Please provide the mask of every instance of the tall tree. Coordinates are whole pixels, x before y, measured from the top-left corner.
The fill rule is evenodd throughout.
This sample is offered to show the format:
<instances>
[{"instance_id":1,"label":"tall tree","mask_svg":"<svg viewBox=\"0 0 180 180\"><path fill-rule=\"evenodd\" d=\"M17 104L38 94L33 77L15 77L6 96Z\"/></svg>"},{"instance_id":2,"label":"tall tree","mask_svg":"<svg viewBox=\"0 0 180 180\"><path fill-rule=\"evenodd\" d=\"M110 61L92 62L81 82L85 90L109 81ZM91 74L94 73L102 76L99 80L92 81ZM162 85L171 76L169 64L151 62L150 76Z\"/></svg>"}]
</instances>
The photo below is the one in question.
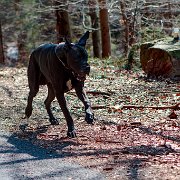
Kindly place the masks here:
<instances>
[{"instance_id":1,"label":"tall tree","mask_svg":"<svg viewBox=\"0 0 180 180\"><path fill-rule=\"evenodd\" d=\"M91 22L93 30L92 33L92 37L93 49L94 57L100 58L101 56L100 38L99 25L98 16L96 10L97 5L97 1L95 0L89 0L89 14L91 18Z\"/></svg>"},{"instance_id":2,"label":"tall tree","mask_svg":"<svg viewBox=\"0 0 180 180\"><path fill-rule=\"evenodd\" d=\"M122 21L121 21L124 26L124 35L125 39L124 48L124 54L127 55L128 55L129 47L131 47L135 42L135 35L136 29L135 27L137 19L137 13L139 0L137 0L133 2L135 6L135 8L129 8L131 9L129 13L127 9L129 9L127 6L128 2L125 0L121 0L120 2L120 6L122 17Z\"/></svg>"},{"instance_id":3,"label":"tall tree","mask_svg":"<svg viewBox=\"0 0 180 180\"><path fill-rule=\"evenodd\" d=\"M1 21L0 19L0 63L4 63L4 56L3 45L2 36L3 38L2 34Z\"/></svg>"},{"instance_id":4,"label":"tall tree","mask_svg":"<svg viewBox=\"0 0 180 180\"><path fill-rule=\"evenodd\" d=\"M120 10L121 8L123 22L125 26L125 31L124 29L125 33L125 37L124 52L127 57L129 46L129 24L126 12L125 5L125 1L123 0L121 1L120 2Z\"/></svg>"},{"instance_id":5,"label":"tall tree","mask_svg":"<svg viewBox=\"0 0 180 180\"><path fill-rule=\"evenodd\" d=\"M102 49L102 58L106 58L110 56L111 54L111 44L110 37L109 24L108 11L107 7L106 0L97 0L99 1L99 5L100 11L99 10L100 21L101 33Z\"/></svg>"},{"instance_id":6,"label":"tall tree","mask_svg":"<svg viewBox=\"0 0 180 180\"><path fill-rule=\"evenodd\" d=\"M56 9L56 16L57 20L56 27L57 35L57 39L58 43L62 42L64 37L66 36L69 40L71 40L71 36L70 21L68 10L68 5L67 0L62 0L60 1L55 1L55 4L57 8Z\"/></svg>"},{"instance_id":7,"label":"tall tree","mask_svg":"<svg viewBox=\"0 0 180 180\"><path fill-rule=\"evenodd\" d=\"M19 6L20 0L14 0L14 9L16 13L17 17L19 14L19 10L20 10Z\"/></svg>"},{"instance_id":8,"label":"tall tree","mask_svg":"<svg viewBox=\"0 0 180 180\"><path fill-rule=\"evenodd\" d=\"M19 27L19 31L17 39L18 54L19 54L18 58L18 62L21 64L27 64L27 53L26 49L27 37L27 31L23 28L25 28L24 19L21 17L25 16L24 17L27 15L23 14L23 6L22 8L23 1L21 0L14 0L14 6L15 14L16 14L18 18L17 19L16 25Z\"/></svg>"}]
</instances>

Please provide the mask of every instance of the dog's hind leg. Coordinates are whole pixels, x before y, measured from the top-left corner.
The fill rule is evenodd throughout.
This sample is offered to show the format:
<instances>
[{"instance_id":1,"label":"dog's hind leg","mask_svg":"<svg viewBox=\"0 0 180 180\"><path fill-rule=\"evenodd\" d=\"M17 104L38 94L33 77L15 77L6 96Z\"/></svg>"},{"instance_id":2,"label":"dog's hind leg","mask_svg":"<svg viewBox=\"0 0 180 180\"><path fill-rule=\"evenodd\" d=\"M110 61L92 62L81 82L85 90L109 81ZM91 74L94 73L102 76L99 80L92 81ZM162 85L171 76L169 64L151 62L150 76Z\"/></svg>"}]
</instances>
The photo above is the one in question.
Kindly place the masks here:
<instances>
[{"instance_id":1,"label":"dog's hind leg","mask_svg":"<svg viewBox=\"0 0 180 180\"><path fill-rule=\"evenodd\" d=\"M29 118L31 116L33 108L32 107L33 98L35 97L39 89L38 87L38 89L30 90L28 98L28 101L25 111L26 118Z\"/></svg>"},{"instance_id":2,"label":"dog's hind leg","mask_svg":"<svg viewBox=\"0 0 180 180\"><path fill-rule=\"evenodd\" d=\"M48 95L45 101L44 102L47 112L49 116L49 120L52 126L53 125L58 125L59 123L55 117L53 115L51 109L51 103L54 99L55 98L55 94L52 86L49 82L47 85L48 89Z\"/></svg>"},{"instance_id":3,"label":"dog's hind leg","mask_svg":"<svg viewBox=\"0 0 180 180\"><path fill-rule=\"evenodd\" d=\"M25 111L26 118L29 118L30 117L32 113L32 108L33 110L32 106L33 98L35 97L39 90L39 76L40 72L39 68L35 63L35 61L32 56L31 56L28 68L28 77L29 89L30 89L28 97L27 104Z\"/></svg>"}]
</instances>

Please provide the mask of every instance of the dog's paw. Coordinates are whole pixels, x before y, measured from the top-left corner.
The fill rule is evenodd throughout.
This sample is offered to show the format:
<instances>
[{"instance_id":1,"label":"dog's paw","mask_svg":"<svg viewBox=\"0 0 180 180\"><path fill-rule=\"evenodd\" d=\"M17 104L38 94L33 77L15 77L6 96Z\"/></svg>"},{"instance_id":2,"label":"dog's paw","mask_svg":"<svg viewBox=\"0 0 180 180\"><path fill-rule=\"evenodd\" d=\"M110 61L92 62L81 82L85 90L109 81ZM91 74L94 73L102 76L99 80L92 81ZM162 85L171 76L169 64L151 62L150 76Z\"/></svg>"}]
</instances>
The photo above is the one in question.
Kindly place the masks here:
<instances>
[{"instance_id":1,"label":"dog's paw","mask_svg":"<svg viewBox=\"0 0 180 180\"><path fill-rule=\"evenodd\" d=\"M24 132L28 126L28 124L27 123L19 125L19 129Z\"/></svg>"},{"instance_id":2,"label":"dog's paw","mask_svg":"<svg viewBox=\"0 0 180 180\"><path fill-rule=\"evenodd\" d=\"M68 130L67 135L69 138L73 138L77 137L76 132L74 129L73 131L69 131Z\"/></svg>"},{"instance_id":3,"label":"dog's paw","mask_svg":"<svg viewBox=\"0 0 180 180\"><path fill-rule=\"evenodd\" d=\"M59 124L58 120L54 118L55 119L49 119L49 120L52 126L53 125L59 125Z\"/></svg>"},{"instance_id":4,"label":"dog's paw","mask_svg":"<svg viewBox=\"0 0 180 180\"><path fill-rule=\"evenodd\" d=\"M94 124L94 114L92 113L93 114L86 113L85 121L89 124Z\"/></svg>"}]
</instances>

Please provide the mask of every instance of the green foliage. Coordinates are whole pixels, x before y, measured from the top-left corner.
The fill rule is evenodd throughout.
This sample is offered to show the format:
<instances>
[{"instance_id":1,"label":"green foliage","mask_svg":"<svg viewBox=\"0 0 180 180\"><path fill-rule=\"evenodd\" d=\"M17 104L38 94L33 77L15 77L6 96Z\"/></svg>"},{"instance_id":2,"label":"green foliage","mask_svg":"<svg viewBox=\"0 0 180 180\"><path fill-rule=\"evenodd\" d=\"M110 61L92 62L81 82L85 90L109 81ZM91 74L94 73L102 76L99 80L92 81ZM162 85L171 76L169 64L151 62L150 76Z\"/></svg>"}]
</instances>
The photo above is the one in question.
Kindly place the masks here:
<instances>
[{"instance_id":1,"label":"green foliage","mask_svg":"<svg viewBox=\"0 0 180 180\"><path fill-rule=\"evenodd\" d=\"M40 1L36 0L19 0L19 3L15 4L15 0L0 0L0 19L2 22L3 33L4 39L4 43L11 42L16 42L20 39L24 43L27 54L33 49L43 43L51 42L56 43L56 19L53 7L53 1L45 0ZM105 68L112 66L118 69L123 67L128 68L127 60L131 59L133 63L133 67L138 68L140 67L139 62L139 48L129 49L129 57L124 57L123 50L125 41L124 28L125 24L119 22L123 18L119 14L119 2L115 1L113 6L107 6L115 9L114 10L110 9L109 12L109 22L110 26L111 36L112 57L102 60L93 59L93 64L99 65ZM69 5L69 13L71 20L72 37L74 43L78 38L85 30L83 23L89 27L91 26L89 15L89 5L84 1L68 1ZM137 43L141 43L158 39L163 38L167 36L161 28L161 24L159 24L159 16L151 18L147 16L144 21L142 17L138 17L142 20L140 24L137 17L135 25L137 24L137 27L135 27L135 35ZM177 15L176 19L176 23L172 24L179 27L178 21L179 17ZM127 13L132 11L134 7L126 9ZM91 37L89 40L89 45L92 46ZM111 5L112 1L108 1L109 5Z\"/></svg>"},{"instance_id":2,"label":"green foliage","mask_svg":"<svg viewBox=\"0 0 180 180\"><path fill-rule=\"evenodd\" d=\"M40 44L47 42L54 42L56 41L55 24L54 14L49 10L49 12L40 12L39 6L39 2L36 0L22 0L17 3L15 8L15 4L14 1L10 0L2 0L0 3L0 7L3 11L0 11L0 17L2 21L3 29L3 34L5 38L6 36L5 42L15 42L19 41L19 40L25 44L25 48L28 53ZM11 36L8 35L11 34Z\"/></svg>"},{"instance_id":3,"label":"green foliage","mask_svg":"<svg viewBox=\"0 0 180 180\"><path fill-rule=\"evenodd\" d=\"M160 39L166 37L164 36L168 36L159 28L161 27L152 27L154 28L150 27L144 27L146 28L142 28L141 33L141 37L142 43L144 42L151 41L156 39Z\"/></svg>"},{"instance_id":4,"label":"green foliage","mask_svg":"<svg viewBox=\"0 0 180 180\"><path fill-rule=\"evenodd\" d=\"M103 69L110 68L114 68L115 66L115 69L119 69L124 65L125 61L124 57L120 58L114 57L111 56L111 57L105 59L91 58L89 59L91 60L89 60L92 65L103 68Z\"/></svg>"}]
</instances>

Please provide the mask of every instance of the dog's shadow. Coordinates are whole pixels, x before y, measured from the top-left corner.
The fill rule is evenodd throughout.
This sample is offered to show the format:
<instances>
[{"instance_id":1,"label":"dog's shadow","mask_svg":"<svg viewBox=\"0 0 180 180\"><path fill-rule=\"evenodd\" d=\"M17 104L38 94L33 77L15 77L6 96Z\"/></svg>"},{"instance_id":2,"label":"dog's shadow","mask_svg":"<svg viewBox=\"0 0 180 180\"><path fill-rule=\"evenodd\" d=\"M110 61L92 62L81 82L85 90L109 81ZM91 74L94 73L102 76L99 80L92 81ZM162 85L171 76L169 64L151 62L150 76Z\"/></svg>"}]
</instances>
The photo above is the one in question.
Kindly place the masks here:
<instances>
[{"instance_id":1,"label":"dog's shadow","mask_svg":"<svg viewBox=\"0 0 180 180\"><path fill-rule=\"evenodd\" d=\"M20 130L12 134L8 139L8 143L12 144L17 150L15 151L18 153L26 153L30 155L39 159L44 159L56 157L54 158L60 158L66 156L68 156L68 153L57 153L56 150L60 151L64 150L62 149L71 145L75 145L76 143L76 141L72 141L72 140L66 137L61 137L63 138L53 140L51 139L45 139L37 138L40 136L46 134L47 131L49 127L48 125L45 125L38 128L34 130Z\"/></svg>"},{"instance_id":2,"label":"dog's shadow","mask_svg":"<svg viewBox=\"0 0 180 180\"><path fill-rule=\"evenodd\" d=\"M12 169L14 179L32 179L31 176L32 175L34 179L48 179L54 177L58 177L62 179L61 177L72 177L76 174L80 175L83 180L87 176L85 175L86 171L96 179L102 175L93 171L92 172L82 166L77 164L78 163L73 163L65 158L67 157L76 155L77 151L72 153L71 146L76 146L78 143L77 138L71 139L65 136L65 133L62 134L56 139L51 138L51 131L49 134L49 126L42 126L42 127L30 130L30 129L22 131L17 131L10 135L11 134L4 135L4 133L0 134L0 142L2 140L2 144L0 143L0 154L2 154L2 161L0 160L0 165ZM4 177L9 176L8 171L7 174L5 172ZM57 132L55 130L54 134L56 137ZM26 175L26 171L30 173ZM42 164L42 169L40 168ZM48 145L48 147L45 146ZM4 170L1 171L4 172Z\"/></svg>"}]
</instances>

